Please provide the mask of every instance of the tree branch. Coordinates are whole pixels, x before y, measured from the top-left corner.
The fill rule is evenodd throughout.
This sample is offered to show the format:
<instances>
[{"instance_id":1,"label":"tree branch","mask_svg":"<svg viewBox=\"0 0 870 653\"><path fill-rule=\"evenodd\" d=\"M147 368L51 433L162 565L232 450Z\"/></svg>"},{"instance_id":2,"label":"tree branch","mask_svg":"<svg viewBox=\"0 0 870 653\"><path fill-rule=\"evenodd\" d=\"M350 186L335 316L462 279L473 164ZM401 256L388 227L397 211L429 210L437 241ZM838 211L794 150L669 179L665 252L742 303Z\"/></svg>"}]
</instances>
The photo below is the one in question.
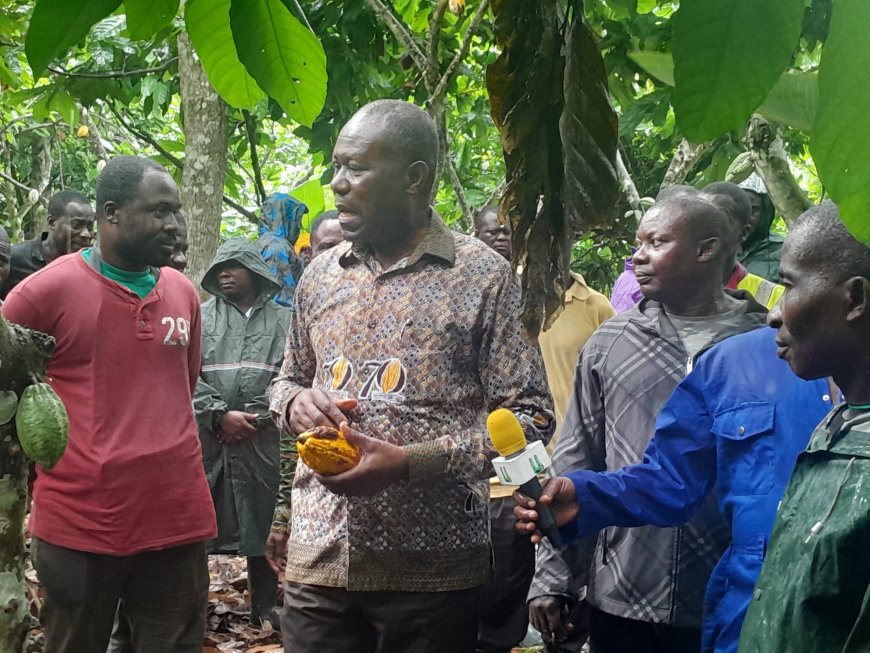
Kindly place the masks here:
<instances>
[{"instance_id":1,"label":"tree branch","mask_svg":"<svg viewBox=\"0 0 870 653\"><path fill-rule=\"evenodd\" d=\"M259 203L262 205L266 199L266 192L263 183L256 145L256 128L251 113L247 110L243 110L243 114L245 119L245 126L247 138L249 145L251 161L254 176L256 192L258 196Z\"/></svg>"},{"instance_id":2,"label":"tree branch","mask_svg":"<svg viewBox=\"0 0 870 653\"><path fill-rule=\"evenodd\" d=\"M710 146L710 142L703 143L696 145L691 144L688 140L683 139L680 143L674 156L665 174L660 188L663 189L668 186L683 183L701 158Z\"/></svg>"},{"instance_id":3,"label":"tree branch","mask_svg":"<svg viewBox=\"0 0 870 653\"><path fill-rule=\"evenodd\" d=\"M437 85L437 77L439 73L438 48L439 37L440 31L444 16L448 6L449 0L439 0L432 11L429 22L429 36L427 57L428 63L428 71L432 77L429 83L433 86Z\"/></svg>"},{"instance_id":4,"label":"tree branch","mask_svg":"<svg viewBox=\"0 0 870 653\"><path fill-rule=\"evenodd\" d=\"M123 70L117 71L108 71L100 73L89 73L69 71L50 66L47 68L52 72L59 75L72 78L99 79L112 79L146 75L165 71L174 63L179 59L177 57L173 57L163 63L154 67L127 71Z\"/></svg>"},{"instance_id":5,"label":"tree branch","mask_svg":"<svg viewBox=\"0 0 870 653\"><path fill-rule=\"evenodd\" d=\"M462 216L461 225L464 232L468 232L473 221L473 216L469 208L465 192L451 159L448 155L445 159L445 164L453 187L457 197L457 200L462 210Z\"/></svg>"},{"instance_id":6,"label":"tree branch","mask_svg":"<svg viewBox=\"0 0 870 653\"><path fill-rule=\"evenodd\" d=\"M28 193L33 189L20 182L13 177L9 175L4 171L0 170L0 177L24 191Z\"/></svg>"},{"instance_id":7,"label":"tree branch","mask_svg":"<svg viewBox=\"0 0 870 653\"><path fill-rule=\"evenodd\" d=\"M106 162L109 158L108 154L103 145L99 131L91 118L89 111L85 107L81 107L80 112L82 123L88 128L88 139L95 153L100 160Z\"/></svg>"},{"instance_id":8,"label":"tree branch","mask_svg":"<svg viewBox=\"0 0 870 653\"><path fill-rule=\"evenodd\" d=\"M168 151L147 133L138 130L129 125L111 104L108 104L110 110L116 118L128 131L141 140L149 144L154 148L180 170L184 170L184 162ZM227 196L223 195L223 202L256 224L258 219L256 214L237 203Z\"/></svg>"},{"instance_id":9,"label":"tree branch","mask_svg":"<svg viewBox=\"0 0 870 653\"><path fill-rule=\"evenodd\" d=\"M770 199L787 224L791 224L793 220L811 206L811 203L800 187L790 170L780 134L780 127L775 123L771 123L756 114L751 120L745 140L748 145L755 167L762 177Z\"/></svg>"},{"instance_id":10,"label":"tree branch","mask_svg":"<svg viewBox=\"0 0 870 653\"><path fill-rule=\"evenodd\" d=\"M365 0L366 4L387 27L401 44L405 47L419 69L424 74L424 78L428 86L427 64L427 60L414 38L407 28L392 12L381 0Z\"/></svg>"},{"instance_id":11,"label":"tree branch","mask_svg":"<svg viewBox=\"0 0 870 653\"><path fill-rule=\"evenodd\" d=\"M617 175L623 192L636 217L638 223L642 215L639 193L624 162L621 152L617 148L616 159L616 165Z\"/></svg>"},{"instance_id":12,"label":"tree branch","mask_svg":"<svg viewBox=\"0 0 870 653\"><path fill-rule=\"evenodd\" d=\"M459 49L455 54L439 81L433 92L431 93L429 101L434 102L438 100L446 91L447 86L455 76L459 66L467 55L470 48L471 42L477 31L479 25L490 4L490 0L481 0L477 10L471 20Z\"/></svg>"}]
</instances>

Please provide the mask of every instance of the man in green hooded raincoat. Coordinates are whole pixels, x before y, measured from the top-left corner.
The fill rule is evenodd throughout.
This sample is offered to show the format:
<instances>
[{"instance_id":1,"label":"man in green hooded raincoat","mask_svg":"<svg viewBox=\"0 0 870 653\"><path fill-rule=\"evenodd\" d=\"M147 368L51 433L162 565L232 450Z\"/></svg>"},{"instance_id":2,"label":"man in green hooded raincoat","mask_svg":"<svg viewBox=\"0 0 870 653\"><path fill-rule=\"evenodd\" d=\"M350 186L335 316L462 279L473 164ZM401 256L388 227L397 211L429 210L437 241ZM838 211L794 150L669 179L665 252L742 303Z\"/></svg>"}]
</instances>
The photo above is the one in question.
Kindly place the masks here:
<instances>
[{"instance_id":1,"label":"man in green hooded raincoat","mask_svg":"<svg viewBox=\"0 0 870 653\"><path fill-rule=\"evenodd\" d=\"M806 379L832 377L846 401L832 411L815 430L805 451L797 460L789 486L780 506L763 565L741 632L739 653L865 653L870 650L870 563L867 556L870 539L870 336L870 247L855 240L846 230L833 203L827 201L803 213L791 226L782 251L781 274L786 290L779 304L771 310L767 321L777 330L778 355L787 361L797 375Z\"/></svg>"},{"instance_id":2,"label":"man in green hooded raincoat","mask_svg":"<svg viewBox=\"0 0 870 653\"><path fill-rule=\"evenodd\" d=\"M279 433L270 418L266 394L271 381L281 368L286 334L289 328L290 311L269 300L281 287L254 244L243 239L231 239L221 246L202 281L202 287L215 297L202 305L202 366L194 404L202 445L204 466L217 513L218 536L210 545L210 553L235 553L247 556L252 623L257 624L267 619L277 628L278 621L274 613L278 579L265 560L265 544L270 530L279 479Z\"/></svg>"}]
</instances>

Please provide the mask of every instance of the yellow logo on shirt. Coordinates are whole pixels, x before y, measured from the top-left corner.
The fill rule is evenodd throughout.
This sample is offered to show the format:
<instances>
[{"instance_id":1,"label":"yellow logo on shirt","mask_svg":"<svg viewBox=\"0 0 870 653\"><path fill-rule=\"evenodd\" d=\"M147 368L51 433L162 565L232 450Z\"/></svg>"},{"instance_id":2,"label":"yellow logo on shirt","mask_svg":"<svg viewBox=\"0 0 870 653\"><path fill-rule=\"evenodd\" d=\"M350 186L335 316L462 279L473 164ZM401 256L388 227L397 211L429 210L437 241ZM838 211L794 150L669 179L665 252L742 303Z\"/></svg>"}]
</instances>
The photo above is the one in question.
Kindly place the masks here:
<instances>
[{"instance_id":1,"label":"yellow logo on shirt","mask_svg":"<svg viewBox=\"0 0 870 653\"><path fill-rule=\"evenodd\" d=\"M330 390L337 392L344 390L353 376L353 365L347 358L341 356L323 365L330 377Z\"/></svg>"},{"instance_id":2,"label":"yellow logo on shirt","mask_svg":"<svg viewBox=\"0 0 870 653\"><path fill-rule=\"evenodd\" d=\"M370 399L386 401L394 403L402 403L405 398L403 393L407 380L407 373L405 368L398 358L391 358L384 360L371 360L364 363L369 375L360 392L360 399Z\"/></svg>"}]
</instances>

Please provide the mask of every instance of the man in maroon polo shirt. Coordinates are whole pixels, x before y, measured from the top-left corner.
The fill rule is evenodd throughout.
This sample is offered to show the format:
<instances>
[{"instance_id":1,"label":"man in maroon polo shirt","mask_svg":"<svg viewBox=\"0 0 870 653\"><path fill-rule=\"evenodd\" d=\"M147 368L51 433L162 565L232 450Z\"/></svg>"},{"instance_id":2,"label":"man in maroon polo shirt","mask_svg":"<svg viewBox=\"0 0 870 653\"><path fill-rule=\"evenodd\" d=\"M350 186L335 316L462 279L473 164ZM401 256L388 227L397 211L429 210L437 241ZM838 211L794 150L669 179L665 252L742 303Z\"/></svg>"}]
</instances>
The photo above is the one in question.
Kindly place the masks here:
<instances>
[{"instance_id":1,"label":"man in maroon polo shirt","mask_svg":"<svg viewBox=\"0 0 870 653\"><path fill-rule=\"evenodd\" d=\"M184 275L166 266L174 252L180 203L177 187L164 168L142 157L120 157L108 163L97 180L98 245L60 258L21 282L8 296L2 312L8 320L52 335L58 343L46 376L64 402L70 418L70 441L60 463L51 471L38 467L30 525L34 543L33 562L46 594L43 613L47 651L65 653L106 650L119 600L124 600L135 650L156 653L201 652L208 579L204 542L216 535L214 510L201 463L200 447L191 402L200 366L200 311L197 293Z\"/></svg>"}]
</instances>

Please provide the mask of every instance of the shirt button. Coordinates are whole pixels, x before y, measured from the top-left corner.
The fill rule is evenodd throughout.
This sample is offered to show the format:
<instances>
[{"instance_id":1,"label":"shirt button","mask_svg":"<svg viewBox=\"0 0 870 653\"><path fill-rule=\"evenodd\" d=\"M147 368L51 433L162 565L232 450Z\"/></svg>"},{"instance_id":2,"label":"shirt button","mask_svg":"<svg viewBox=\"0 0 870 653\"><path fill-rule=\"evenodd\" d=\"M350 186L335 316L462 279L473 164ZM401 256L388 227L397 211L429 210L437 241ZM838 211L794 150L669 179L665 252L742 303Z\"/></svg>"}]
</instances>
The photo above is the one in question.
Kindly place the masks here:
<instances>
[{"instance_id":1,"label":"shirt button","mask_svg":"<svg viewBox=\"0 0 870 653\"><path fill-rule=\"evenodd\" d=\"M369 322L368 324L368 328L373 329L375 329L377 326L377 322L373 320L374 321Z\"/></svg>"},{"instance_id":2,"label":"shirt button","mask_svg":"<svg viewBox=\"0 0 870 653\"><path fill-rule=\"evenodd\" d=\"M738 435L741 435L745 433L745 428L742 426L740 426L737 431L738 431Z\"/></svg>"},{"instance_id":3,"label":"shirt button","mask_svg":"<svg viewBox=\"0 0 870 653\"><path fill-rule=\"evenodd\" d=\"M831 400L831 398L829 394L825 394L822 398L826 402Z\"/></svg>"}]
</instances>

